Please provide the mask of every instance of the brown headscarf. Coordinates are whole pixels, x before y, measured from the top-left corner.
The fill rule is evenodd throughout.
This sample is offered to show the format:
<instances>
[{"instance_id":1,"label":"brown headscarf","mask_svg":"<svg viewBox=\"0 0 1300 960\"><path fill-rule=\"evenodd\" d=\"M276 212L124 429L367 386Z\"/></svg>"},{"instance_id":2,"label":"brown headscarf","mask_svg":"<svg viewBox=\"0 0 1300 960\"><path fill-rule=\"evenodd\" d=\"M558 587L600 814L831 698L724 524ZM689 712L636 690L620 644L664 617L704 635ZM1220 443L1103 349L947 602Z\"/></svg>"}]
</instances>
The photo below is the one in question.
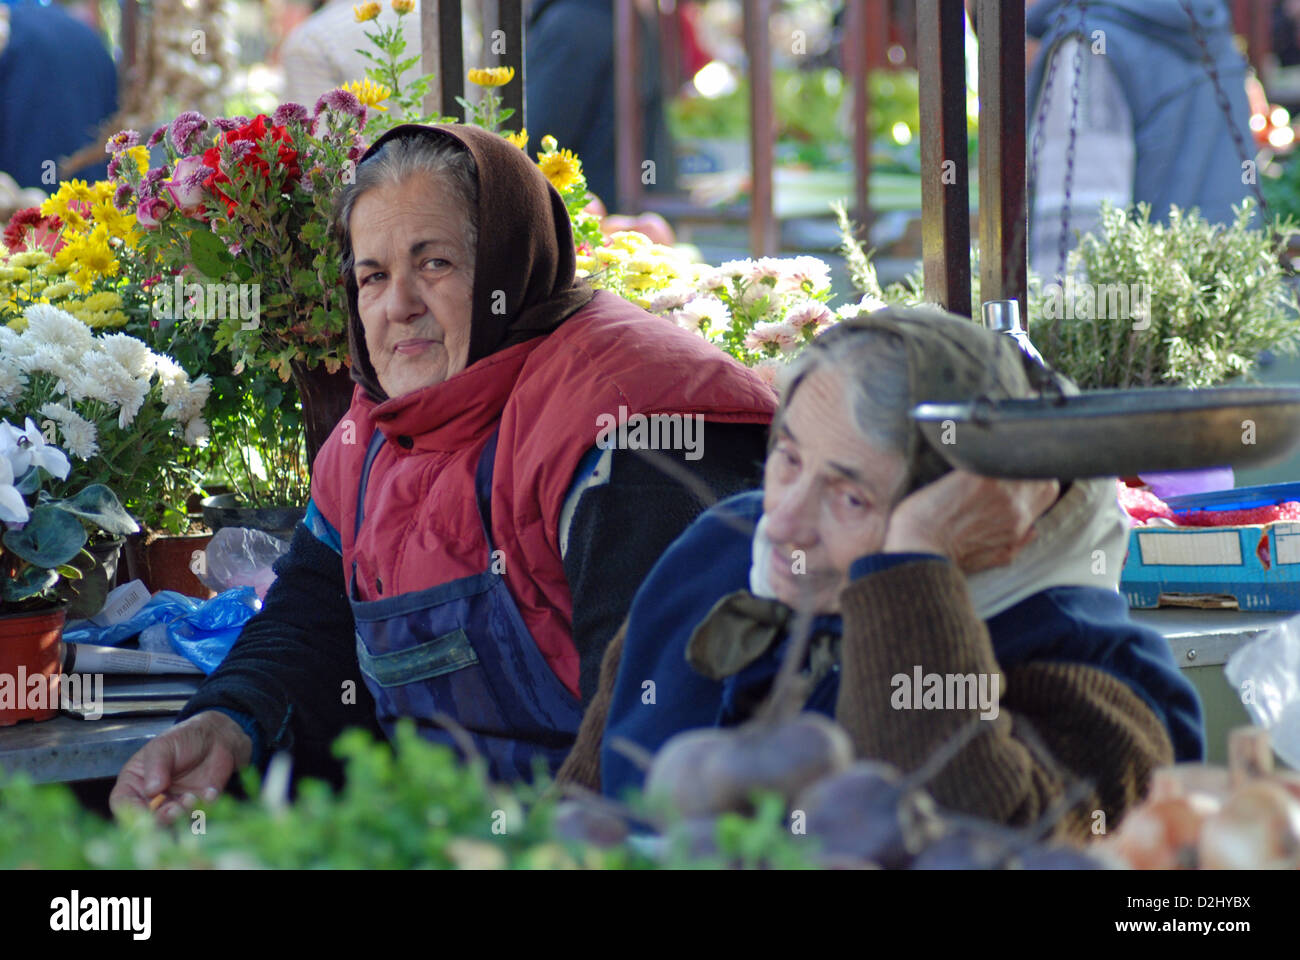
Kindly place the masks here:
<instances>
[{"instance_id":1,"label":"brown headscarf","mask_svg":"<svg viewBox=\"0 0 1300 960\"><path fill-rule=\"evenodd\" d=\"M474 270L470 340L468 364L526 340L549 333L591 299L595 292L584 281L575 278L576 256L569 217L561 196L525 152L500 136L477 127L458 124L404 124L385 133L365 153L358 164L364 164L390 140L416 136L449 138L465 146L473 157L478 177L478 239ZM353 377L375 401L387 400L370 360L357 307L357 285L351 272L344 278L350 315L349 334ZM493 312L493 306L501 302L500 290L504 294L505 312Z\"/></svg>"}]
</instances>

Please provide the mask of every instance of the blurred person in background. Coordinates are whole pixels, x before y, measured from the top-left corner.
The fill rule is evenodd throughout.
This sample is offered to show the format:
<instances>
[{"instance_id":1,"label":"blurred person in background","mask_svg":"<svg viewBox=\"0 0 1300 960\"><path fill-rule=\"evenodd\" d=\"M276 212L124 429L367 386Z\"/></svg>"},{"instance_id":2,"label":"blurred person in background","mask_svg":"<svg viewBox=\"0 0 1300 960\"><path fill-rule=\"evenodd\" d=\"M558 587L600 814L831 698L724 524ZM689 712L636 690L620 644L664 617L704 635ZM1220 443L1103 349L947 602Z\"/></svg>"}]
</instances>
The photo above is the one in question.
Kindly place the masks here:
<instances>
[{"instance_id":1,"label":"blurred person in background","mask_svg":"<svg viewBox=\"0 0 1300 960\"><path fill-rule=\"evenodd\" d=\"M1057 62L1044 120L1044 141L1038 160L1035 196L1031 200L1030 267L1047 278L1058 270L1058 251L1072 113L1071 94L1075 50L1083 42L1068 231L1088 232L1097 226L1103 199L1120 206L1148 201L1153 221L1166 220L1171 203L1185 209L1195 207L1211 222L1229 222L1232 208L1249 194L1231 124L1235 126L1250 160L1254 155L1245 85L1246 63L1234 45L1230 13L1225 0L1189 0L1231 109L1231 122L1223 114L1184 0L1096 0L1088 5L1083 38L1079 33L1078 0L1029 0L1026 19L1032 62L1026 84L1030 145L1050 63Z\"/></svg>"},{"instance_id":2,"label":"blurred person in background","mask_svg":"<svg viewBox=\"0 0 1300 960\"><path fill-rule=\"evenodd\" d=\"M616 183L615 68L627 69L625 52L615 52L613 0L532 0L526 3L525 89L527 125L532 141L538 144L545 133L554 136L562 148L571 150L581 158L589 190L600 198L609 211L625 210L628 199L618 196ZM659 66L660 35L655 2L636 1L641 41L638 80L643 117L644 159L655 161L655 182L646 186L647 192L668 192L674 188L675 169L664 111L664 95Z\"/></svg>"},{"instance_id":3,"label":"blurred person in background","mask_svg":"<svg viewBox=\"0 0 1300 960\"><path fill-rule=\"evenodd\" d=\"M0 5L0 170L11 175L20 187L52 187L58 180L72 177L93 180L106 177L106 160L74 170L57 169L46 161L58 162L100 137L99 125L117 110L117 74L113 60L98 33L60 7L24 2Z\"/></svg>"}]
</instances>

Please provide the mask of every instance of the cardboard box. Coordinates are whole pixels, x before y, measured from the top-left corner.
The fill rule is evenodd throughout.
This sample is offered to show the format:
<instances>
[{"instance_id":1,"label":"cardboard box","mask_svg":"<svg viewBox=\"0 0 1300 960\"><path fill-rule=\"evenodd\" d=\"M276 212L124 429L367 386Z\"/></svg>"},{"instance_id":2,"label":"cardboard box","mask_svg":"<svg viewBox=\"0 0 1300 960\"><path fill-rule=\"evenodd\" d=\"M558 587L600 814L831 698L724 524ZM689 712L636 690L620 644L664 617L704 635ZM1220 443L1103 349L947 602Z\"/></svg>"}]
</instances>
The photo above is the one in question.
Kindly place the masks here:
<instances>
[{"instance_id":1,"label":"cardboard box","mask_svg":"<svg viewBox=\"0 0 1300 960\"><path fill-rule=\"evenodd\" d=\"M1264 611L1300 611L1300 521L1277 521L1269 524L1211 527L1133 527L1120 586L1132 608L1148 609L1160 606L1186 606ZM1210 510L1245 509L1299 499L1297 484L1281 484L1169 499L1168 504L1178 512L1191 509Z\"/></svg>"}]
</instances>

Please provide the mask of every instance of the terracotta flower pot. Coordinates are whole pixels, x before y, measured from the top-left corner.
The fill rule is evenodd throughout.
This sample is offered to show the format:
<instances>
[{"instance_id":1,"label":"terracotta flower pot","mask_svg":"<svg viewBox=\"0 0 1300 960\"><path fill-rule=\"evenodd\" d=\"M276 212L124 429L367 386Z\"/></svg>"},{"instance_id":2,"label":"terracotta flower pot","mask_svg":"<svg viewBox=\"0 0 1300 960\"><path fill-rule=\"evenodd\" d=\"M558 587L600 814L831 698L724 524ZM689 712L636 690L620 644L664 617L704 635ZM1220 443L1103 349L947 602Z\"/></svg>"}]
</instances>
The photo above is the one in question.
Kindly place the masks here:
<instances>
[{"instance_id":1,"label":"terracotta flower pot","mask_svg":"<svg viewBox=\"0 0 1300 960\"><path fill-rule=\"evenodd\" d=\"M57 715L59 706L60 643L66 615L66 606L41 611L0 616L0 727L12 725L23 720L42 721L52 719ZM43 698L44 708L35 709L29 707L38 696ZM28 681L35 677L42 677L43 692Z\"/></svg>"},{"instance_id":2,"label":"terracotta flower pot","mask_svg":"<svg viewBox=\"0 0 1300 960\"><path fill-rule=\"evenodd\" d=\"M149 541L138 535L127 538L127 554L129 574L132 578L142 580L151 592L168 590L203 599L215 597L215 592L204 586L192 570L195 552L204 550L211 539L211 533L196 536L162 536Z\"/></svg>"}]
</instances>

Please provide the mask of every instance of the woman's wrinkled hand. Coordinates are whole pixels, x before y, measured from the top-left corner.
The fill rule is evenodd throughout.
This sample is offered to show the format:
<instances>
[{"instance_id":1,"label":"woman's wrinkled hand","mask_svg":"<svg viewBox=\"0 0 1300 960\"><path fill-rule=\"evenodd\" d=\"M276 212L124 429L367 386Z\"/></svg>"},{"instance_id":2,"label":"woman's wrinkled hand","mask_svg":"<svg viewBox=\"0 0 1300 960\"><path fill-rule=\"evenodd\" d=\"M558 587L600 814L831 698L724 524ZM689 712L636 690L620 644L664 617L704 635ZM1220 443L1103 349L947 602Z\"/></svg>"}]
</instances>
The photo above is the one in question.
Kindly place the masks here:
<instances>
[{"instance_id":1,"label":"woman's wrinkled hand","mask_svg":"<svg viewBox=\"0 0 1300 960\"><path fill-rule=\"evenodd\" d=\"M1056 500L1061 490L1058 481L1016 481L991 478L956 470L912 493L898 504L890 516L883 553L911 552L939 554L952 560L967 575L1009 563L1035 536L1034 523Z\"/></svg>"},{"instance_id":2,"label":"woman's wrinkled hand","mask_svg":"<svg viewBox=\"0 0 1300 960\"><path fill-rule=\"evenodd\" d=\"M247 764L251 758L252 742L246 733L227 715L218 711L204 711L180 723L153 739L133 755L121 770L109 798L110 807L116 815L131 807L154 809L159 822L169 823L201 801L214 799L239 767Z\"/></svg>"}]
</instances>

